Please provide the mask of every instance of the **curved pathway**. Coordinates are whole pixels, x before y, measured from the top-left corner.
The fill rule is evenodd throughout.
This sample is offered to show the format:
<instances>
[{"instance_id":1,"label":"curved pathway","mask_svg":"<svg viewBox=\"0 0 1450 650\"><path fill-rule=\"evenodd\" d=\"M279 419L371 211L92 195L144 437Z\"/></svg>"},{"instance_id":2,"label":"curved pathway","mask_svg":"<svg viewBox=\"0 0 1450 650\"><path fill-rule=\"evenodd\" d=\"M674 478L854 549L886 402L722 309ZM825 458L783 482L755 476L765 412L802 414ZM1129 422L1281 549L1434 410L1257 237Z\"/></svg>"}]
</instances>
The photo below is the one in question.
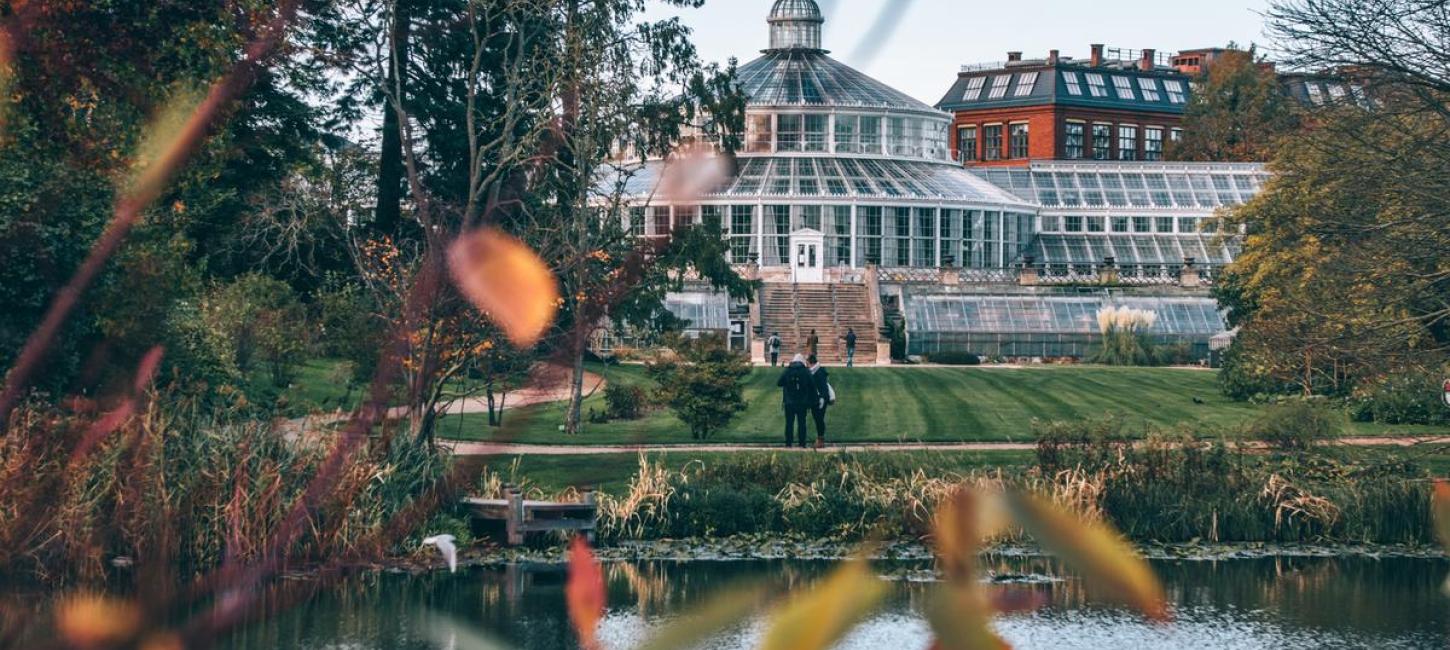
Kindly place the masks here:
<instances>
[{"instance_id":1,"label":"curved pathway","mask_svg":"<svg viewBox=\"0 0 1450 650\"><path fill-rule=\"evenodd\" d=\"M687 452L720 453L774 451L790 450L780 444L667 444L619 445L555 445L444 441L442 445L458 456L534 455L544 456ZM829 444L824 451L857 452L962 451L1029 451L1035 449L1035 444L1002 442L963 443L899 443ZM1390 447L1405 447L1434 444L1450 444L1450 436L1437 437L1348 437L1338 439L1335 444L1357 447L1385 446ZM1249 443L1251 447L1263 448L1263 443Z\"/></svg>"}]
</instances>

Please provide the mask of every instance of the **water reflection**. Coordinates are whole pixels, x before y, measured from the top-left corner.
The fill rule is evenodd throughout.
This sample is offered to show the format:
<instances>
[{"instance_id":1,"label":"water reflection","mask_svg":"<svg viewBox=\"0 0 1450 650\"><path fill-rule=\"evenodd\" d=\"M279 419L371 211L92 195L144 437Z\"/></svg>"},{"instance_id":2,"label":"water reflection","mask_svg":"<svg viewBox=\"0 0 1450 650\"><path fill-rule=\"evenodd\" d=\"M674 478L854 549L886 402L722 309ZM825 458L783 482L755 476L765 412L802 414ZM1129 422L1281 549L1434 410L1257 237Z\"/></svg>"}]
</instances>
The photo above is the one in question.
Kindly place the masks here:
<instances>
[{"instance_id":1,"label":"water reflection","mask_svg":"<svg viewBox=\"0 0 1450 650\"><path fill-rule=\"evenodd\" d=\"M1450 647L1449 603L1438 590L1448 564L1442 560L1346 558L1268 558L1241 560L1154 562L1175 604L1175 623L1155 626L1095 600L1085 586L1051 558L990 557L985 564L1003 583L993 588L1037 591L1049 605L1039 611L1001 618L998 629L1019 648L1441 648ZM575 649L564 609L562 566L516 565L449 575L440 573L419 577L384 575L358 580L238 633L222 647L245 650L277 647L411 649L438 648L419 627L422 613L433 610L472 624L517 648L545 650ZM727 586L743 580L768 581L778 593L809 584L831 567L827 562L802 561L696 562L617 563L606 565L610 609L601 626L601 638L612 648L627 648L648 635L649 631ZM894 592L887 606L841 644L845 648L925 648L930 635L919 614L931 566L918 562L878 562L879 572L893 580ZM752 647L762 631L759 620L725 632L705 647L720 650Z\"/></svg>"}]
</instances>

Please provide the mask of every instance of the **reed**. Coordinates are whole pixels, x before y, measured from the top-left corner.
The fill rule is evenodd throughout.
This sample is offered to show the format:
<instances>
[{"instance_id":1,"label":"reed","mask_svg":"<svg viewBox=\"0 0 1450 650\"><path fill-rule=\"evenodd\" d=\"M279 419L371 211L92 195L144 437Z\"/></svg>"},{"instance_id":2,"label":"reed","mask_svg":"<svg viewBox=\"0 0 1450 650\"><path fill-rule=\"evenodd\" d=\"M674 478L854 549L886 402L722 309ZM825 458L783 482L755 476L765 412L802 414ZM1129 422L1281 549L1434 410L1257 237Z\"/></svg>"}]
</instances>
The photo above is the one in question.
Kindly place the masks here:
<instances>
[{"instance_id":1,"label":"reed","mask_svg":"<svg viewBox=\"0 0 1450 650\"><path fill-rule=\"evenodd\" d=\"M267 424L206 418L184 405L171 409L153 406L120 422L106 435L97 437L93 419L29 404L13 413L9 433L0 439L0 576L30 576L50 582L104 578L113 565L132 563L169 566L180 576L199 575L227 563L254 562L262 557L331 453L330 437L287 434ZM306 513L295 539L283 549L286 561L297 564L360 556L390 547L388 531L405 512L433 513L421 500L443 487L449 460L434 451L377 436L343 460L328 491ZM98 439L87 452L82 441Z\"/></svg>"}]
</instances>

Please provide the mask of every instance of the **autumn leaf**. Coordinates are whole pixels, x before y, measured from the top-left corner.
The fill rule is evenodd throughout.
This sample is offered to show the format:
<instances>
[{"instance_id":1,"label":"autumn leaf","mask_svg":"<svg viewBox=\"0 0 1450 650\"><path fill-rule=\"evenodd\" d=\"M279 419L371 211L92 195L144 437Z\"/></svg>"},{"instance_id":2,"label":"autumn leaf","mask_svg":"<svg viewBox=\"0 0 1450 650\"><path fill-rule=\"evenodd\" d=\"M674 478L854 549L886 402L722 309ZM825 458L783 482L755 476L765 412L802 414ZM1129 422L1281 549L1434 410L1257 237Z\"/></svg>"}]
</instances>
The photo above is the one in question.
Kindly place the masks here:
<instances>
[{"instance_id":1,"label":"autumn leaf","mask_svg":"<svg viewBox=\"0 0 1450 650\"><path fill-rule=\"evenodd\" d=\"M990 623L995 612L991 602L979 584L960 584L946 586L933 593L927 605L925 614L937 638L934 646L943 650L1005 650L1011 647L992 630Z\"/></svg>"},{"instance_id":2,"label":"autumn leaf","mask_svg":"<svg viewBox=\"0 0 1450 650\"><path fill-rule=\"evenodd\" d=\"M61 638L71 645L86 648L116 645L131 639L138 632L142 622L142 613L134 603L105 596L88 594L70 597L60 604L56 611L56 628Z\"/></svg>"},{"instance_id":3,"label":"autumn leaf","mask_svg":"<svg viewBox=\"0 0 1450 650\"><path fill-rule=\"evenodd\" d=\"M590 650L599 648L596 637L597 627L603 615L606 601L604 579L601 569L588 544L582 537L576 537L569 550L568 577L565 592L569 616L579 638L581 647Z\"/></svg>"},{"instance_id":4,"label":"autumn leaf","mask_svg":"<svg viewBox=\"0 0 1450 650\"><path fill-rule=\"evenodd\" d=\"M758 610L765 597L765 590L759 587L732 590L715 596L707 604L680 618L656 633L636 650L671 650L693 647L731 626L744 620Z\"/></svg>"},{"instance_id":5,"label":"autumn leaf","mask_svg":"<svg viewBox=\"0 0 1450 650\"><path fill-rule=\"evenodd\" d=\"M1083 575L1089 589L1096 589L1116 600L1132 607L1152 619L1162 621L1169 619L1163 588L1148 565L1117 533L1106 526L1085 521L1039 498L1024 494L1007 494L1007 501L1015 520L1045 548L1067 562Z\"/></svg>"},{"instance_id":6,"label":"autumn leaf","mask_svg":"<svg viewBox=\"0 0 1450 650\"><path fill-rule=\"evenodd\" d=\"M1450 550L1450 482L1441 480L1435 482L1432 500L1432 510L1436 534L1448 553ZM1448 578L1443 588L1445 595L1450 596L1450 578Z\"/></svg>"},{"instance_id":7,"label":"autumn leaf","mask_svg":"<svg viewBox=\"0 0 1450 650\"><path fill-rule=\"evenodd\" d=\"M846 563L827 578L808 592L794 596L772 620L762 641L761 650L823 650L835 644L875 607L886 594L887 586L873 575L864 561L857 560Z\"/></svg>"},{"instance_id":8,"label":"autumn leaf","mask_svg":"<svg viewBox=\"0 0 1450 650\"><path fill-rule=\"evenodd\" d=\"M496 229L486 228L461 237L452 245L449 255L451 273L458 288L470 301L504 329L510 340L519 347L528 347L536 343L553 320L559 303L558 284L542 259L524 243Z\"/></svg>"}]
</instances>

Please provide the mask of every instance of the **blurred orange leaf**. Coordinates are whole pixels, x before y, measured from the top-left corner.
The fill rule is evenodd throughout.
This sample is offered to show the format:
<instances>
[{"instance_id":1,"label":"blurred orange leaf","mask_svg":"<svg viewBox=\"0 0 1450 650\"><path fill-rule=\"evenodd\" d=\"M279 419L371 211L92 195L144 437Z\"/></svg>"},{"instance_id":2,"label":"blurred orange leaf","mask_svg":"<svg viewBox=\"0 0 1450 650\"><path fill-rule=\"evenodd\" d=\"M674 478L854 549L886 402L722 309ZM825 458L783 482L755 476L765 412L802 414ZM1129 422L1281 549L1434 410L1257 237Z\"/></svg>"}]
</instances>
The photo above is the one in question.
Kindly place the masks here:
<instances>
[{"instance_id":1,"label":"blurred orange leaf","mask_svg":"<svg viewBox=\"0 0 1450 650\"><path fill-rule=\"evenodd\" d=\"M126 192L127 198L140 205L149 204L163 192L170 178L187 158L192 147L201 140L212 117L208 112L200 109L206 96L194 90L181 89L168 100L145 130L136 157L133 174Z\"/></svg>"},{"instance_id":2,"label":"blurred orange leaf","mask_svg":"<svg viewBox=\"0 0 1450 650\"><path fill-rule=\"evenodd\" d=\"M1006 496L1016 522L1044 547L1067 562L1082 574L1088 587L1136 609L1151 619L1163 621L1169 618L1164 590L1149 566L1116 532L1106 526L1085 521L1048 502L1030 495L1014 493Z\"/></svg>"},{"instance_id":3,"label":"blurred orange leaf","mask_svg":"<svg viewBox=\"0 0 1450 650\"><path fill-rule=\"evenodd\" d=\"M456 284L465 296L503 329L513 343L522 348L535 344L553 320L559 301L558 285L548 267L536 253L518 239L492 228L486 228L460 237L451 247L449 258L451 272Z\"/></svg>"},{"instance_id":4,"label":"blurred orange leaf","mask_svg":"<svg viewBox=\"0 0 1450 650\"><path fill-rule=\"evenodd\" d=\"M61 603L56 610L56 626L61 638L71 645L86 648L120 644L132 638L139 630L142 620L142 612L134 603L101 595L88 594L70 597Z\"/></svg>"},{"instance_id":5,"label":"blurred orange leaf","mask_svg":"<svg viewBox=\"0 0 1450 650\"><path fill-rule=\"evenodd\" d=\"M604 578L601 569L588 544L583 538L576 537L570 548L568 566L568 577L565 593L569 616L579 638L581 647L588 649L598 648L596 634L598 623L603 615L606 602Z\"/></svg>"},{"instance_id":6,"label":"blurred orange leaf","mask_svg":"<svg viewBox=\"0 0 1450 650\"><path fill-rule=\"evenodd\" d=\"M1440 480L1435 482L1432 500L1432 511L1436 533L1442 544L1450 553L1450 482ZM1448 578L1443 588L1445 595L1450 596L1450 578Z\"/></svg>"},{"instance_id":7,"label":"blurred orange leaf","mask_svg":"<svg viewBox=\"0 0 1450 650\"><path fill-rule=\"evenodd\" d=\"M857 560L846 563L809 591L792 597L790 601L772 620L762 642L761 650L823 650L835 644L875 607L886 594L887 586L874 575L864 561Z\"/></svg>"}]
</instances>

